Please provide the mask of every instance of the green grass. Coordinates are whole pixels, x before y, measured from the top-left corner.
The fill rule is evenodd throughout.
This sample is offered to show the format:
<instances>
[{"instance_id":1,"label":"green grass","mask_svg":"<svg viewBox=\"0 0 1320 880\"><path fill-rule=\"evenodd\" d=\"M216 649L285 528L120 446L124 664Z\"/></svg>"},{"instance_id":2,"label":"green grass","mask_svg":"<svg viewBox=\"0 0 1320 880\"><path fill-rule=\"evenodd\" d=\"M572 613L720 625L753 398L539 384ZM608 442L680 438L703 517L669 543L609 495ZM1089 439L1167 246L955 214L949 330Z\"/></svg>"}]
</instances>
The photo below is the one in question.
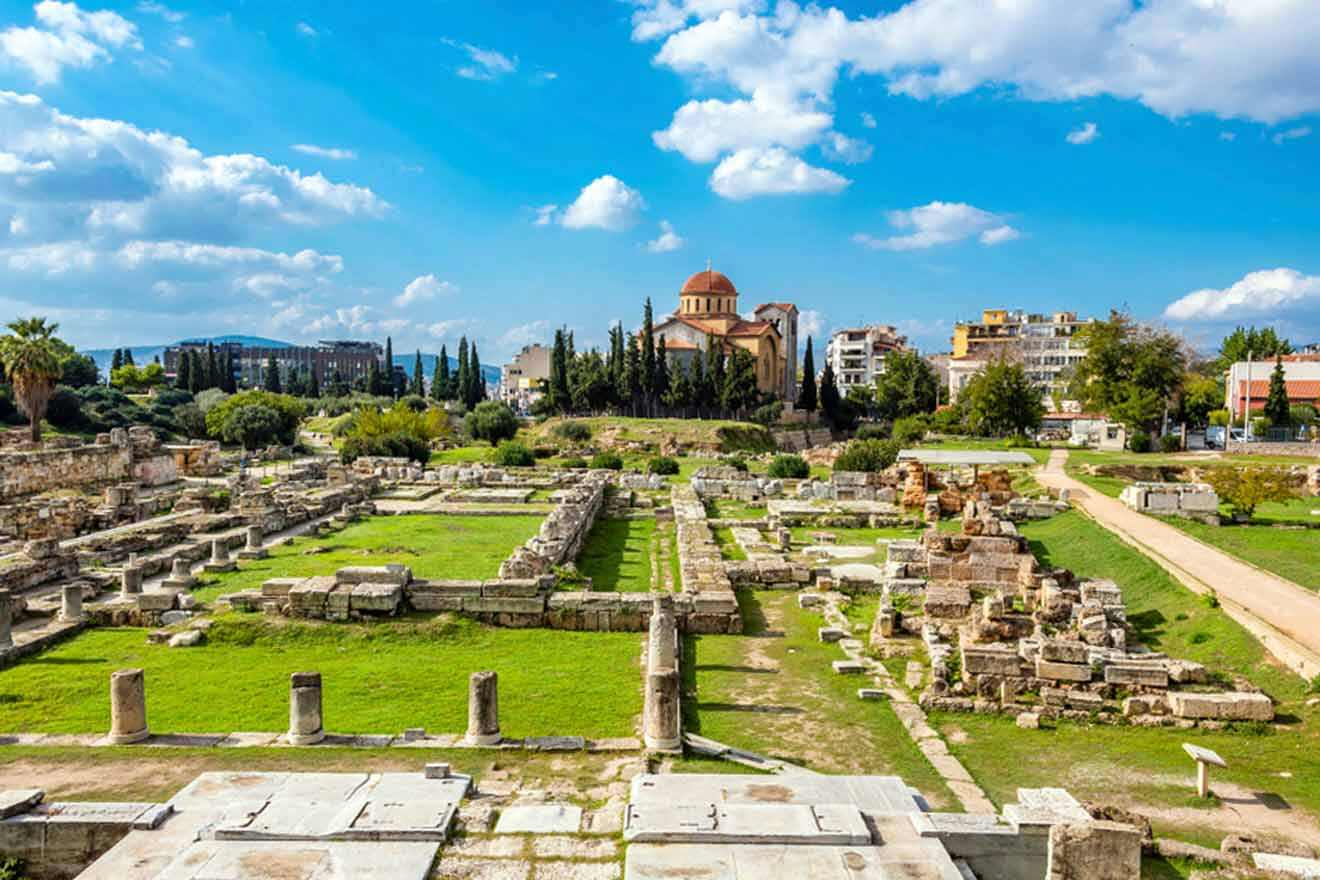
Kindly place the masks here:
<instances>
[{"instance_id":1,"label":"green grass","mask_svg":"<svg viewBox=\"0 0 1320 880\"><path fill-rule=\"evenodd\" d=\"M579 571L593 580L593 590L597 592L649 592L652 588L652 555L656 524L654 518L634 519L600 518L595 523L585 542L577 563Z\"/></svg>"},{"instance_id":2,"label":"green grass","mask_svg":"<svg viewBox=\"0 0 1320 880\"><path fill-rule=\"evenodd\" d=\"M460 618L365 624L279 623L229 616L216 620L205 646L181 650L147 643L143 629L92 629L53 649L0 672L0 730L63 733L109 730L108 676L116 669L139 667L145 669L149 723L155 732L283 731L288 725L288 674L303 670L321 671L323 679L326 729L348 733L394 733L419 725L436 732L462 732L466 726L468 674L487 668L499 672L501 721L505 735L568 734L599 736L630 736L640 704L637 634L498 629Z\"/></svg>"},{"instance_id":3,"label":"green grass","mask_svg":"<svg viewBox=\"0 0 1320 880\"><path fill-rule=\"evenodd\" d=\"M830 773L897 774L926 794L936 805L953 806L951 794L907 735L887 702L859 701L855 689L868 683L863 677L834 675L830 663L844 657L837 647L819 642L816 633L824 618L798 608L794 593L740 591L739 596L750 636L695 636L684 639L685 704L684 722L687 729L719 741Z\"/></svg>"},{"instance_id":4,"label":"green grass","mask_svg":"<svg viewBox=\"0 0 1320 880\"><path fill-rule=\"evenodd\" d=\"M764 503L760 504L754 504L727 499L709 499L706 503L707 514L709 518L744 520L765 518L767 514L767 507Z\"/></svg>"},{"instance_id":5,"label":"green grass","mask_svg":"<svg viewBox=\"0 0 1320 880\"><path fill-rule=\"evenodd\" d=\"M810 535L817 532L829 533L837 537L836 543L840 545L874 545L880 540L912 540L920 537L922 531L895 527L869 528L842 528L818 526L799 526L790 529L794 544L813 545L817 544Z\"/></svg>"},{"instance_id":6,"label":"green grass","mask_svg":"<svg viewBox=\"0 0 1320 880\"><path fill-rule=\"evenodd\" d=\"M301 577L332 574L341 567L401 563L411 566L415 577L443 579L483 579L497 576L500 562L539 530L542 519L540 515L478 516L408 515L370 518L318 539L298 538L291 545L276 546L265 560L240 561L238 572L204 576L195 593L203 602L229 592L259 588L262 582L273 577ZM313 548L326 548L326 552L307 554Z\"/></svg>"},{"instance_id":7,"label":"green grass","mask_svg":"<svg viewBox=\"0 0 1320 880\"><path fill-rule=\"evenodd\" d=\"M1208 732L1062 723L1055 729L1019 731L1011 717L937 714L931 720L943 729L954 752L992 798L1001 804L1012 800L1017 786L1064 786L1079 798L1185 807L1194 770L1180 745L1189 741L1215 750L1230 764L1227 770L1215 770L1215 778L1276 795L1313 815L1320 813L1320 714L1305 705L1306 684L1272 660L1250 634L1221 611L1177 583L1157 565L1076 511L1021 526L1036 553L1052 565L1068 567L1082 577L1111 577L1123 588L1129 621L1149 648L1205 663L1212 674L1245 676L1276 699L1279 722L1265 736L1239 731Z\"/></svg>"},{"instance_id":8,"label":"green grass","mask_svg":"<svg viewBox=\"0 0 1320 880\"><path fill-rule=\"evenodd\" d=\"M432 451L429 462L432 467L451 464L488 463L494 448L486 444L463 446L449 449Z\"/></svg>"},{"instance_id":9,"label":"green grass","mask_svg":"<svg viewBox=\"0 0 1320 880\"><path fill-rule=\"evenodd\" d=\"M736 539L731 528L727 527L716 527L711 529L716 544L720 547L723 558L729 561L745 561L747 557L746 553Z\"/></svg>"},{"instance_id":10,"label":"green grass","mask_svg":"<svg viewBox=\"0 0 1320 880\"><path fill-rule=\"evenodd\" d=\"M1313 591L1320 591L1320 528L1277 528L1263 522L1244 525L1228 524L1213 526L1176 517L1167 517L1164 521L1198 539L1225 552ZM1309 506L1320 504L1320 499L1308 499Z\"/></svg>"}]
</instances>

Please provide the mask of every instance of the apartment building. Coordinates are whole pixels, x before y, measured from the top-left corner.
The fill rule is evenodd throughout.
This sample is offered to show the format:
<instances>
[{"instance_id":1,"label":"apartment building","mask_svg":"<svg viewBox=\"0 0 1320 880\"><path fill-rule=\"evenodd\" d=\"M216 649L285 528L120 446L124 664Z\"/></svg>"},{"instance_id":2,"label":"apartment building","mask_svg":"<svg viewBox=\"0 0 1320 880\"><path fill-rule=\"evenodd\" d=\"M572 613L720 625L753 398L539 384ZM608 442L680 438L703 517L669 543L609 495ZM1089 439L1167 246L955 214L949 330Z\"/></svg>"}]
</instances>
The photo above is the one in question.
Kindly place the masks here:
<instances>
[{"instance_id":1,"label":"apartment building","mask_svg":"<svg viewBox=\"0 0 1320 880\"><path fill-rule=\"evenodd\" d=\"M1007 359L1021 364L1030 381L1052 396L1065 394L1068 379L1067 371L1086 356L1085 344L1076 337L1080 330L1095 321L1091 318L1080 319L1075 312L1057 312L1050 314L1031 314L1019 310L989 309L983 311L980 322L956 323L952 339L952 353L949 366L949 399L954 399L974 374L992 360Z\"/></svg>"},{"instance_id":2,"label":"apartment building","mask_svg":"<svg viewBox=\"0 0 1320 880\"><path fill-rule=\"evenodd\" d=\"M508 363L503 366L500 387L500 398L515 409L521 411L529 410L533 403L542 396L544 383L548 382L550 376L552 349L539 344L527 345Z\"/></svg>"},{"instance_id":3,"label":"apartment building","mask_svg":"<svg viewBox=\"0 0 1320 880\"><path fill-rule=\"evenodd\" d=\"M847 387L872 385L877 377L883 373L885 360L890 353L908 349L907 337L900 334L894 326L877 324L837 330L833 332L826 346L825 361L830 364L835 375L837 385L846 392Z\"/></svg>"},{"instance_id":4,"label":"apartment building","mask_svg":"<svg viewBox=\"0 0 1320 880\"><path fill-rule=\"evenodd\" d=\"M285 374L292 372L315 374L321 387L326 387L335 372L349 383L366 377L371 362L375 361L379 367L383 358L383 347L375 342L347 340L319 341L315 346L271 346L249 345L238 342L223 342L214 345L219 361L231 365L238 386L262 387L269 360L272 356ZM181 353L196 350L205 356L207 347L206 340L190 340L166 348L163 359L166 375L176 376Z\"/></svg>"}]
</instances>

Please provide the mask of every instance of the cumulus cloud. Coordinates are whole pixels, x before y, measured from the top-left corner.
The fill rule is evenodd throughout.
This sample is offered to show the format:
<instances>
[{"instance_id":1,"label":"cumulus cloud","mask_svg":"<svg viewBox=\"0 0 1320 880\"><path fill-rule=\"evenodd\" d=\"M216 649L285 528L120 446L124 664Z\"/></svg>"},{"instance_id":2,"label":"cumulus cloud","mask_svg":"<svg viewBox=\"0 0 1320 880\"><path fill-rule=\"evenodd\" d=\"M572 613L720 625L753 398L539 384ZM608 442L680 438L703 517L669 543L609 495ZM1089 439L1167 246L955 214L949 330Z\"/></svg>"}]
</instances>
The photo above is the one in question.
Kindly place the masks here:
<instances>
[{"instance_id":1,"label":"cumulus cloud","mask_svg":"<svg viewBox=\"0 0 1320 880\"><path fill-rule=\"evenodd\" d=\"M849 164L859 164L870 159L874 149L869 143L849 137L837 132L832 132L826 136L821 146L822 152L827 158Z\"/></svg>"},{"instance_id":2,"label":"cumulus cloud","mask_svg":"<svg viewBox=\"0 0 1320 880\"><path fill-rule=\"evenodd\" d=\"M693 162L711 162L728 152L748 147L775 145L797 150L817 141L833 123L830 114L794 105L784 105L764 99L730 101L712 100L688 102L676 112L668 128L653 134L653 140L660 149L677 151Z\"/></svg>"},{"instance_id":3,"label":"cumulus cloud","mask_svg":"<svg viewBox=\"0 0 1320 880\"><path fill-rule=\"evenodd\" d=\"M558 221L565 227L573 229L597 228L615 231L629 228L636 223L639 214L646 206L640 193L612 175L607 174L597 178L582 189L576 200L565 209Z\"/></svg>"},{"instance_id":4,"label":"cumulus cloud","mask_svg":"<svg viewBox=\"0 0 1320 880\"><path fill-rule=\"evenodd\" d=\"M144 0L144 2L139 2L136 7L137 11L145 14L156 15L168 22L177 24L182 21L186 17L184 13L174 10L161 3L150 0Z\"/></svg>"},{"instance_id":5,"label":"cumulus cloud","mask_svg":"<svg viewBox=\"0 0 1320 880\"><path fill-rule=\"evenodd\" d=\"M342 256L325 254L309 249L290 254L247 247L226 246L177 241L135 241L122 246L115 255L115 261L124 268L133 269L146 265L165 263L204 268L216 268L230 266L272 266L283 270L307 273L339 273L343 267Z\"/></svg>"},{"instance_id":6,"label":"cumulus cloud","mask_svg":"<svg viewBox=\"0 0 1320 880\"><path fill-rule=\"evenodd\" d=\"M1252 316L1269 316L1279 311L1305 307L1309 308L1320 304L1320 276L1305 275L1294 269L1282 268L1254 271L1225 289L1201 289L1187 294L1170 304L1163 313L1167 319L1182 321L1204 321L1231 320Z\"/></svg>"},{"instance_id":7,"label":"cumulus cloud","mask_svg":"<svg viewBox=\"0 0 1320 880\"><path fill-rule=\"evenodd\" d=\"M710 188L722 197L732 200L742 200L763 195L838 193L852 182L830 170L809 165L804 160L781 148L760 149L748 148L739 151L722 160L713 171L709 181Z\"/></svg>"},{"instance_id":8,"label":"cumulus cloud","mask_svg":"<svg viewBox=\"0 0 1320 880\"><path fill-rule=\"evenodd\" d=\"M544 320L538 320L509 328L498 340L498 346L504 350L520 349L525 346L537 343L546 343L549 332L549 322Z\"/></svg>"},{"instance_id":9,"label":"cumulus cloud","mask_svg":"<svg viewBox=\"0 0 1320 880\"><path fill-rule=\"evenodd\" d=\"M532 225L539 226L550 226L554 221L558 208L558 204L548 204L535 208L535 218Z\"/></svg>"},{"instance_id":10,"label":"cumulus cloud","mask_svg":"<svg viewBox=\"0 0 1320 880\"><path fill-rule=\"evenodd\" d=\"M935 201L912 209L887 212L886 216L890 225L897 230L912 230L906 234L881 239L861 232L853 236L853 241L873 249L904 251L922 249L958 242L975 236L982 245L993 246L1020 238L1019 231L1006 223L1003 216L963 203L951 203Z\"/></svg>"},{"instance_id":11,"label":"cumulus cloud","mask_svg":"<svg viewBox=\"0 0 1320 880\"><path fill-rule=\"evenodd\" d=\"M861 122L864 127L869 129L873 129L877 128L877 121L874 115L869 112L863 112L861 115Z\"/></svg>"},{"instance_id":12,"label":"cumulus cloud","mask_svg":"<svg viewBox=\"0 0 1320 880\"><path fill-rule=\"evenodd\" d=\"M186 35L180 35L175 39L174 44L177 48L190 49L195 48L195 43L193 39Z\"/></svg>"},{"instance_id":13,"label":"cumulus cloud","mask_svg":"<svg viewBox=\"0 0 1320 880\"><path fill-rule=\"evenodd\" d=\"M634 40L643 41L654 39L683 28L688 22L716 16L725 11L740 13L762 11L766 5L765 0L640 0L632 18Z\"/></svg>"},{"instance_id":14,"label":"cumulus cloud","mask_svg":"<svg viewBox=\"0 0 1320 880\"><path fill-rule=\"evenodd\" d=\"M309 38L315 38L319 36L319 31L310 24L304 21L299 21L294 28L299 35Z\"/></svg>"},{"instance_id":15,"label":"cumulus cloud","mask_svg":"<svg viewBox=\"0 0 1320 880\"><path fill-rule=\"evenodd\" d=\"M25 27L12 26L0 32L0 58L27 70L39 84L57 83L65 67L87 68L112 58L112 49L128 49L140 52L143 47L135 25L115 12L109 11L85 12L74 3L43 0L34 6L36 25Z\"/></svg>"},{"instance_id":16,"label":"cumulus cloud","mask_svg":"<svg viewBox=\"0 0 1320 880\"><path fill-rule=\"evenodd\" d=\"M452 339L468 332L474 325L473 321L466 319L453 319L432 323L425 328L428 335L436 339Z\"/></svg>"},{"instance_id":17,"label":"cumulus cloud","mask_svg":"<svg viewBox=\"0 0 1320 880\"><path fill-rule=\"evenodd\" d=\"M826 326L826 319L824 314L817 310L808 309L800 312L798 323L799 336L805 336L820 337Z\"/></svg>"},{"instance_id":18,"label":"cumulus cloud","mask_svg":"<svg viewBox=\"0 0 1320 880\"><path fill-rule=\"evenodd\" d=\"M330 147L325 147L309 144L294 144L291 148L296 152L306 155L337 161L354 160L358 157L356 151L350 149Z\"/></svg>"},{"instance_id":19,"label":"cumulus cloud","mask_svg":"<svg viewBox=\"0 0 1320 880\"><path fill-rule=\"evenodd\" d=\"M511 58L497 51L480 47L475 45L446 38L442 41L447 45L461 50L467 55L471 63L460 67L455 71L458 76L468 79L482 81L494 80L515 72L519 66L517 57Z\"/></svg>"},{"instance_id":20,"label":"cumulus cloud","mask_svg":"<svg viewBox=\"0 0 1320 880\"><path fill-rule=\"evenodd\" d=\"M1301 139L1310 136L1312 130L1310 126L1299 126L1275 133L1272 139L1274 144L1279 145L1291 140Z\"/></svg>"},{"instance_id":21,"label":"cumulus cloud","mask_svg":"<svg viewBox=\"0 0 1320 880\"><path fill-rule=\"evenodd\" d=\"M407 285L401 294L395 297L393 302L396 307L404 308L420 302L429 301L439 296L454 293L458 289L448 281L441 281L433 274L427 274L416 278Z\"/></svg>"},{"instance_id":22,"label":"cumulus cloud","mask_svg":"<svg viewBox=\"0 0 1320 880\"><path fill-rule=\"evenodd\" d=\"M678 250L684 246L685 240L677 234L669 220L660 220L660 235L655 239L648 242L646 246L648 251L652 253L665 253Z\"/></svg>"},{"instance_id":23,"label":"cumulus cloud","mask_svg":"<svg viewBox=\"0 0 1320 880\"><path fill-rule=\"evenodd\" d=\"M1085 122L1081 127L1069 132L1066 136L1066 140L1069 144L1076 145L1083 145L1091 143L1097 139L1100 135L1097 125L1093 122Z\"/></svg>"}]
</instances>

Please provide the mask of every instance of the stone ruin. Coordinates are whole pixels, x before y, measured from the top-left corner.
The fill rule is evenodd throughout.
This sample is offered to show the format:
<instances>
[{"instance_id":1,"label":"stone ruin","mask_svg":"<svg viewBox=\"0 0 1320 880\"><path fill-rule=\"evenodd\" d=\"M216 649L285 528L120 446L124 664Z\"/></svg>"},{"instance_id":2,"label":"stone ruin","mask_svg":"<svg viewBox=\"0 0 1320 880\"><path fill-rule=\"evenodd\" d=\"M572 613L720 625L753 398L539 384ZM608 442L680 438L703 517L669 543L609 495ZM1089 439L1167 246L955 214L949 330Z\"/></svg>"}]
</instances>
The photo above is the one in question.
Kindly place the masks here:
<instances>
[{"instance_id":1,"label":"stone ruin","mask_svg":"<svg viewBox=\"0 0 1320 880\"><path fill-rule=\"evenodd\" d=\"M1174 516L1203 522L1209 525L1219 525L1219 499L1213 487L1203 483L1169 483L1137 482L1124 487L1119 497L1125 506L1138 512L1160 516Z\"/></svg>"},{"instance_id":2,"label":"stone ruin","mask_svg":"<svg viewBox=\"0 0 1320 880\"><path fill-rule=\"evenodd\" d=\"M780 497L784 491L783 481L749 473L730 466L713 466L699 469L691 476L690 485L701 498L726 497L748 502L758 502L766 499Z\"/></svg>"},{"instance_id":3,"label":"stone ruin","mask_svg":"<svg viewBox=\"0 0 1320 880\"><path fill-rule=\"evenodd\" d=\"M542 523L539 532L500 565L500 578L532 578L552 573L555 568L576 559L584 542L604 504L609 475L603 472L590 473L580 484L562 492L558 505Z\"/></svg>"},{"instance_id":4,"label":"stone ruin","mask_svg":"<svg viewBox=\"0 0 1320 880\"><path fill-rule=\"evenodd\" d=\"M961 535L927 531L920 541L895 541L889 545L882 602L871 632L871 647L886 653L905 653L905 637L920 637L930 659L931 682L921 701L927 708L1014 714L1024 726L1037 726L1042 716L1152 726L1216 727L1227 721L1271 721L1275 715L1272 700L1241 681L1238 691L1215 690L1202 664L1168 657L1131 643L1121 587L1110 580L1078 579L1068 569L1043 569L1011 522L997 519L988 509L973 505Z\"/></svg>"}]
</instances>

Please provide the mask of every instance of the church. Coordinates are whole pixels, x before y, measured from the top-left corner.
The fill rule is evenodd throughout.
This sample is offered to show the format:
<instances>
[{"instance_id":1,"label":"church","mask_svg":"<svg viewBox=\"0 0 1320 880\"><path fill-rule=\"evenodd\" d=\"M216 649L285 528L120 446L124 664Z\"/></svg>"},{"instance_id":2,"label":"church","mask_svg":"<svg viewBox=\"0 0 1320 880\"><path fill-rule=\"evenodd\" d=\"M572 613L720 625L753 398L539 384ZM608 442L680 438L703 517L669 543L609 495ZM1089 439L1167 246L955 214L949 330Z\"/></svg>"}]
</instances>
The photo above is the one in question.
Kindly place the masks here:
<instances>
[{"instance_id":1,"label":"church","mask_svg":"<svg viewBox=\"0 0 1320 880\"><path fill-rule=\"evenodd\" d=\"M691 276L680 290L679 309L654 327L656 339L664 338L667 352L671 360L687 363L700 352L704 352L711 338L721 344L727 354L738 348L748 351L755 360L758 389L777 395L786 402L795 401L797 393L798 310L794 304L779 302L764 303L756 307L750 320L741 316L738 307L738 291L726 275L708 268Z\"/></svg>"}]
</instances>

